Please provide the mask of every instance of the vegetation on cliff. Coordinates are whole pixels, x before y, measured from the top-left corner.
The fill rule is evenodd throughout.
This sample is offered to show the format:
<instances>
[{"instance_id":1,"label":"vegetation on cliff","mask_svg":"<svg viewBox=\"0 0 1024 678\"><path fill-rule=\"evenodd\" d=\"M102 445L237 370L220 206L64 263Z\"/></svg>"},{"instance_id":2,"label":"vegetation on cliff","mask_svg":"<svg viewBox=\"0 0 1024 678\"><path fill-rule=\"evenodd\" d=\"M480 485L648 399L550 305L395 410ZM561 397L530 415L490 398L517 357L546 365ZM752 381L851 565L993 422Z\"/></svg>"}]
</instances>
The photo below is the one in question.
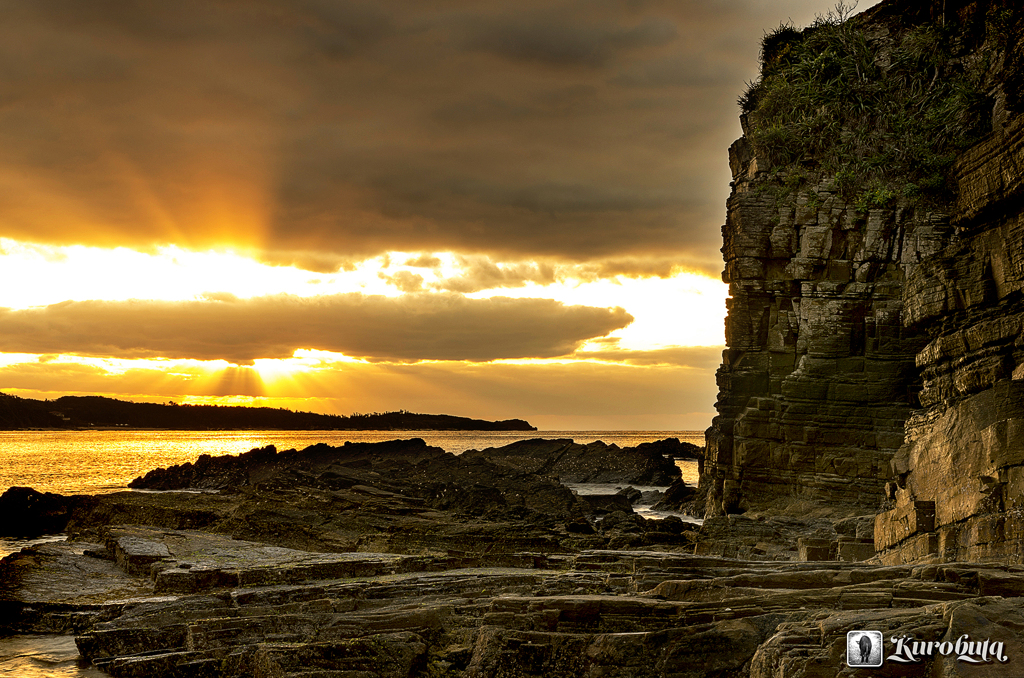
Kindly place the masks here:
<instances>
[{"instance_id":1,"label":"vegetation on cliff","mask_svg":"<svg viewBox=\"0 0 1024 678\"><path fill-rule=\"evenodd\" d=\"M851 17L852 8L841 3L802 32L787 24L765 35L762 44L760 78L738 99L747 124L747 135L762 169L786 172L788 186L796 188L804 171L819 171L831 180L831 190L861 210L904 204L929 204L949 198L949 172L958 154L990 132L992 103L986 94L984 80L996 52L965 52L956 24L931 22L905 29L896 25L884 31ZM988 22L1006 23L1008 8L990 12Z\"/></svg>"},{"instance_id":2,"label":"vegetation on cliff","mask_svg":"<svg viewBox=\"0 0 1024 678\"><path fill-rule=\"evenodd\" d=\"M204 405L186 405L130 402L97 396L67 396L50 401L27 399L0 393L0 429L103 427L117 426L190 430L219 429L346 430L501 430L528 431L537 429L524 420L516 419L495 422L448 415L420 414L403 411L342 416L293 411L277 408Z\"/></svg>"}]
</instances>

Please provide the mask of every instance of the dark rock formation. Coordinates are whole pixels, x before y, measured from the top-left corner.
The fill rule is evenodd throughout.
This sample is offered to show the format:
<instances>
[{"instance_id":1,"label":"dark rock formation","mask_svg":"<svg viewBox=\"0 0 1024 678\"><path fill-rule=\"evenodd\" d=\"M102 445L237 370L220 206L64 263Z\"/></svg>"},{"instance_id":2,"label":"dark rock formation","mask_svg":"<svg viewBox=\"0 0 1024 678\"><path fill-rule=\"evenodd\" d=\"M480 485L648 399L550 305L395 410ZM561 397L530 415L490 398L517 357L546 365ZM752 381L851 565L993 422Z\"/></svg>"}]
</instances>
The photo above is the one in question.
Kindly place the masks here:
<instances>
[{"instance_id":1,"label":"dark rock formation","mask_svg":"<svg viewBox=\"0 0 1024 678\"><path fill-rule=\"evenodd\" d=\"M579 499L587 505L589 514L600 515L617 511L621 511L632 512L632 507L633 503L627 495L617 493L613 494L592 494L580 495Z\"/></svg>"},{"instance_id":2,"label":"dark rock formation","mask_svg":"<svg viewBox=\"0 0 1024 678\"><path fill-rule=\"evenodd\" d=\"M181 529L204 529L293 548L324 551L375 550L401 552L445 553L449 550L502 553L542 546L558 551L565 524L584 521L591 509L555 479L491 462L482 457L456 456L416 439L335 447L320 445L278 453L272 446L236 456L202 457L196 463L155 470L132 482L134 488L220 491L190 494L187 503L180 494L118 493L106 496L73 516L68 528L71 534L95 539L95 525L142 524Z\"/></svg>"},{"instance_id":3,"label":"dark rock formation","mask_svg":"<svg viewBox=\"0 0 1024 678\"><path fill-rule=\"evenodd\" d=\"M15 537L32 537L44 534L53 534L63 532L74 508L86 499L81 496L65 496L52 493L41 493L28 487L11 487L0 496L0 536Z\"/></svg>"},{"instance_id":4,"label":"dark rock formation","mask_svg":"<svg viewBox=\"0 0 1024 678\"><path fill-rule=\"evenodd\" d=\"M617 495L623 496L629 501L630 505L635 504L643 498L643 492L631 486L628 486L616 492Z\"/></svg>"},{"instance_id":5,"label":"dark rock formation","mask_svg":"<svg viewBox=\"0 0 1024 678\"><path fill-rule=\"evenodd\" d=\"M440 448L427 446L421 438L396 440L379 443L359 443L347 442L341 447L334 447L324 444L313 445L301 451L291 450L278 452L273 445L236 455L211 456L202 454L196 462L155 469L129 483L129 487L137 489L223 489L233 487L252 486L273 476L283 469L291 469L312 472L337 463L353 468L371 469L374 461L395 465L411 465L443 459L447 454Z\"/></svg>"},{"instance_id":6,"label":"dark rock formation","mask_svg":"<svg viewBox=\"0 0 1024 678\"><path fill-rule=\"evenodd\" d=\"M886 561L1022 558L1015 472L1021 461L1013 423L1024 418L1017 380L1024 376L1019 326L1024 318L1024 242L1019 224L1024 196L1024 109L1021 72L1024 61L1024 16L1014 5L998 1L909 3L889 0L851 20L868 62L859 77L878 92L924 80L962 83L963 100L935 99L877 100L876 110L834 117L830 133L809 132L798 140L798 157L769 156L784 127L769 128L765 87L756 84L745 97L744 136L729 149L734 181L724 233L725 277L731 288L717 415L707 435L708 515L767 506L786 494L826 503L849 514L889 508L874 532ZM899 143L957 163L925 180L884 174L905 159L887 145L888 115L922 119L940 105L958 110L959 122L933 118L965 134L918 134ZM787 49L807 37L782 31L765 42L763 78L785 69ZM926 42L937 56L928 73L907 73L904 56ZM855 84L852 96L874 96ZM837 78L852 58L831 72ZM917 172L926 161L907 164Z\"/></svg>"},{"instance_id":7,"label":"dark rock formation","mask_svg":"<svg viewBox=\"0 0 1024 678\"><path fill-rule=\"evenodd\" d=\"M699 490L679 479L667 488L660 499L654 506L655 510L685 511L690 507L690 503L699 495Z\"/></svg>"},{"instance_id":8,"label":"dark rock formation","mask_svg":"<svg viewBox=\"0 0 1024 678\"><path fill-rule=\"evenodd\" d=\"M674 452L685 454L688 450L676 439L642 444L634 448L622 448L599 441L584 445L574 443L571 439L557 440L532 439L513 443L499 448L489 448L481 451L469 450L461 455L465 459L482 458L494 463L532 473L553 476L566 483L619 483L641 485L669 485L680 476L679 468L665 455Z\"/></svg>"},{"instance_id":9,"label":"dark rock formation","mask_svg":"<svg viewBox=\"0 0 1024 678\"><path fill-rule=\"evenodd\" d=\"M68 529L72 542L37 545L0 561L0 633L74 633L83 658L112 676L185 677L399 676L403 678L627 675L632 677L840 675L846 629L872 628L939 641L979 633L1017 653L1024 577L1016 568L993 565L890 567L860 562L865 541L872 556L870 515L841 519L722 515L697 526L678 519L646 520L632 512L630 488L600 498L576 497L553 479L477 457L463 459L412 441L284 452L269 449L150 474L152 481L180 488L169 492L128 492L92 497L74 507ZM931 676L943 657L927 657L920 665Z\"/></svg>"},{"instance_id":10,"label":"dark rock formation","mask_svg":"<svg viewBox=\"0 0 1024 678\"><path fill-rule=\"evenodd\" d=\"M698 446L688 442L681 441L677 438L667 438L662 440L642 443L633 448L624 448L627 449L634 449L639 452L654 452L669 457L677 459L683 459L702 460L704 457L704 448Z\"/></svg>"}]
</instances>

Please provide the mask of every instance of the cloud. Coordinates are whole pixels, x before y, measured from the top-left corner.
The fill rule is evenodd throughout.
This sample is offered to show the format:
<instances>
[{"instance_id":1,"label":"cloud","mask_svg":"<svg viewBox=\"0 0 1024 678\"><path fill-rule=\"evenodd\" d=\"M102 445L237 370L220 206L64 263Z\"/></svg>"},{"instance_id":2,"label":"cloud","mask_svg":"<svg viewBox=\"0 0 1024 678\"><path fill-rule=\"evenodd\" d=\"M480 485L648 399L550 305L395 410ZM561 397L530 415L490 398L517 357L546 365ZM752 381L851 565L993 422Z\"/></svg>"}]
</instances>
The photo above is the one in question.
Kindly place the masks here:
<instances>
[{"instance_id":1,"label":"cloud","mask_svg":"<svg viewBox=\"0 0 1024 678\"><path fill-rule=\"evenodd\" d=\"M552 258L539 258L534 260L497 262L489 256L454 256L453 264L458 267L458 273L427 284L431 289L467 294L493 289L515 289L532 284L544 286L567 280L593 282L619 276L626 278L669 278L683 271L694 272L717 278L722 268L721 261L710 262L652 256L604 259L583 263L565 263ZM425 280L421 276L404 272L404 276L382 276L398 289L405 291L410 283L416 292ZM415 262L405 262L404 266L415 266Z\"/></svg>"},{"instance_id":2,"label":"cloud","mask_svg":"<svg viewBox=\"0 0 1024 678\"><path fill-rule=\"evenodd\" d=\"M200 295L200 298L207 301L232 302L236 302L240 299L237 295L227 292L207 292Z\"/></svg>"},{"instance_id":3,"label":"cloud","mask_svg":"<svg viewBox=\"0 0 1024 678\"><path fill-rule=\"evenodd\" d=\"M514 61L533 62L551 66L581 66L594 68L606 65L616 54L646 47L657 47L671 42L679 36L672 22L663 18L649 17L632 26L623 26L616 23L596 23L578 15L569 16L565 6L555 8L525 16L520 12L510 13L498 19L475 25L468 33L463 44L470 49L486 52Z\"/></svg>"},{"instance_id":4,"label":"cloud","mask_svg":"<svg viewBox=\"0 0 1024 678\"><path fill-rule=\"evenodd\" d=\"M438 257L425 254L420 254L416 257L403 262L405 266L420 268L426 268L433 269L441 266L442 262Z\"/></svg>"},{"instance_id":5,"label":"cloud","mask_svg":"<svg viewBox=\"0 0 1024 678\"><path fill-rule=\"evenodd\" d=\"M395 298L357 294L344 294L307 298L279 295L240 300L208 295L207 300L184 302L148 301L107 302L101 301L69 302L22 310L0 309L0 353L57 353L126 358L156 357L207 360L221 359L242 364L261 358L288 358L299 348L338 352L354 357L392 361L447 360L486 361L505 358L546 358L569 355L583 342L629 325L633 318L622 309L564 305L553 300L494 298L474 301L457 295L416 294Z\"/></svg>"},{"instance_id":6,"label":"cloud","mask_svg":"<svg viewBox=\"0 0 1024 678\"><path fill-rule=\"evenodd\" d=\"M496 288L511 288L522 287L529 283L545 285L557 282L556 265L552 262L517 262L500 265L484 255L473 257L457 257L456 261L460 270L458 275L444 279L433 285L438 289L461 293L469 293Z\"/></svg>"},{"instance_id":7,"label":"cloud","mask_svg":"<svg viewBox=\"0 0 1024 678\"><path fill-rule=\"evenodd\" d=\"M575 357L582 359L589 359L640 366L670 365L714 372L722 362L722 345L713 347L671 347L648 350L633 350L616 348L582 351L576 352Z\"/></svg>"},{"instance_id":8,"label":"cloud","mask_svg":"<svg viewBox=\"0 0 1024 678\"><path fill-rule=\"evenodd\" d=\"M424 279L422 275L412 273L408 271L400 271L392 275L387 275L379 272L379 276L400 291L406 293L413 293L422 292Z\"/></svg>"},{"instance_id":9,"label":"cloud","mask_svg":"<svg viewBox=\"0 0 1024 678\"><path fill-rule=\"evenodd\" d=\"M331 271L385 251L452 251L512 259L551 257L581 262L618 256L717 259L728 182L727 147L739 132L734 99L754 72L761 33L791 15L799 22L826 8L819 0L639 1L524 0L512 12L504 2L444 3L229 0L178 3L38 0L30 3L5 2L0 28L0 236L23 241L144 248L169 243L196 250L231 245L255 251L265 261Z\"/></svg>"}]
</instances>

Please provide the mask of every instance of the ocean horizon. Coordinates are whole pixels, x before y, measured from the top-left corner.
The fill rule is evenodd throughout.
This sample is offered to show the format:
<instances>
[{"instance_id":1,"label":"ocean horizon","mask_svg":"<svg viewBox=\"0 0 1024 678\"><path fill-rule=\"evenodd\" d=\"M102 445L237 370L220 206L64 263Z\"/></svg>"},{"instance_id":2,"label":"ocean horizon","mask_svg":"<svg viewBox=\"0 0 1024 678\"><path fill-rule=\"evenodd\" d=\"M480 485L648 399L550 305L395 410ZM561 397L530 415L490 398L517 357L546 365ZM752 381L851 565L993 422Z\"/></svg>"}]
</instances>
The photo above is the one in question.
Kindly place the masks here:
<instances>
[{"instance_id":1,"label":"ocean horizon","mask_svg":"<svg viewBox=\"0 0 1024 678\"><path fill-rule=\"evenodd\" d=\"M304 431L258 430L196 431L134 429L81 430L32 430L0 432L0 493L14 486L32 487L38 491L65 494L98 494L125 490L130 481L155 468L195 461L202 454L214 456L242 453L273 444L278 450L301 449L319 443L340 446L347 442L379 442L420 437L428 444L458 455L467 450L503 446L521 440L537 439L569 439L581 444L597 441L624 447L671 438L704 446L704 432L691 430L673 431L607 430L505 431Z\"/></svg>"}]
</instances>

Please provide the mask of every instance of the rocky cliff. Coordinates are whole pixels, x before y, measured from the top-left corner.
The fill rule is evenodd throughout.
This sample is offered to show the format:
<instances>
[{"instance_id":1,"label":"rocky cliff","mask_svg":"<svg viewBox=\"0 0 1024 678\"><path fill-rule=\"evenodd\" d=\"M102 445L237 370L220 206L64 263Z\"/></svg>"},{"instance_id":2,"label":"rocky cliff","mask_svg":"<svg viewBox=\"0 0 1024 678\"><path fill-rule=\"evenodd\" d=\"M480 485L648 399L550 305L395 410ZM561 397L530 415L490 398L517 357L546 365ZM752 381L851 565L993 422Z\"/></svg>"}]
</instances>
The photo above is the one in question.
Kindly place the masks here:
<instances>
[{"instance_id":1,"label":"rocky cliff","mask_svg":"<svg viewBox=\"0 0 1024 678\"><path fill-rule=\"evenodd\" d=\"M1020 485L1024 480L1024 338L1024 234L1020 212L1024 197L1023 10L999 0L913 2L891 0L853 18L842 7L803 32L784 25L764 38L761 77L741 99L744 136L729 150L734 179L724 234L725 279L731 290L717 416L708 434L709 515L760 507L778 495L801 495L852 509L878 510L875 543L885 561L1021 559Z\"/></svg>"},{"instance_id":2,"label":"rocky cliff","mask_svg":"<svg viewBox=\"0 0 1024 678\"><path fill-rule=\"evenodd\" d=\"M931 341L915 356L920 382L919 404L906 423L906 441L893 460L894 483L888 489L898 507L878 517L875 542L885 561L896 562L920 559L987 561L992 559L1022 562L1024 484L1024 335L1021 331L1024 318L1024 237L1021 199L1024 193L1024 117L1014 117L998 128L989 139L959 157L954 173L960 191L950 213L955 231L942 251L919 266L909 277L904 293L905 324L927 333ZM916 520L921 513L934 519Z\"/></svg>"}]
</instances>

